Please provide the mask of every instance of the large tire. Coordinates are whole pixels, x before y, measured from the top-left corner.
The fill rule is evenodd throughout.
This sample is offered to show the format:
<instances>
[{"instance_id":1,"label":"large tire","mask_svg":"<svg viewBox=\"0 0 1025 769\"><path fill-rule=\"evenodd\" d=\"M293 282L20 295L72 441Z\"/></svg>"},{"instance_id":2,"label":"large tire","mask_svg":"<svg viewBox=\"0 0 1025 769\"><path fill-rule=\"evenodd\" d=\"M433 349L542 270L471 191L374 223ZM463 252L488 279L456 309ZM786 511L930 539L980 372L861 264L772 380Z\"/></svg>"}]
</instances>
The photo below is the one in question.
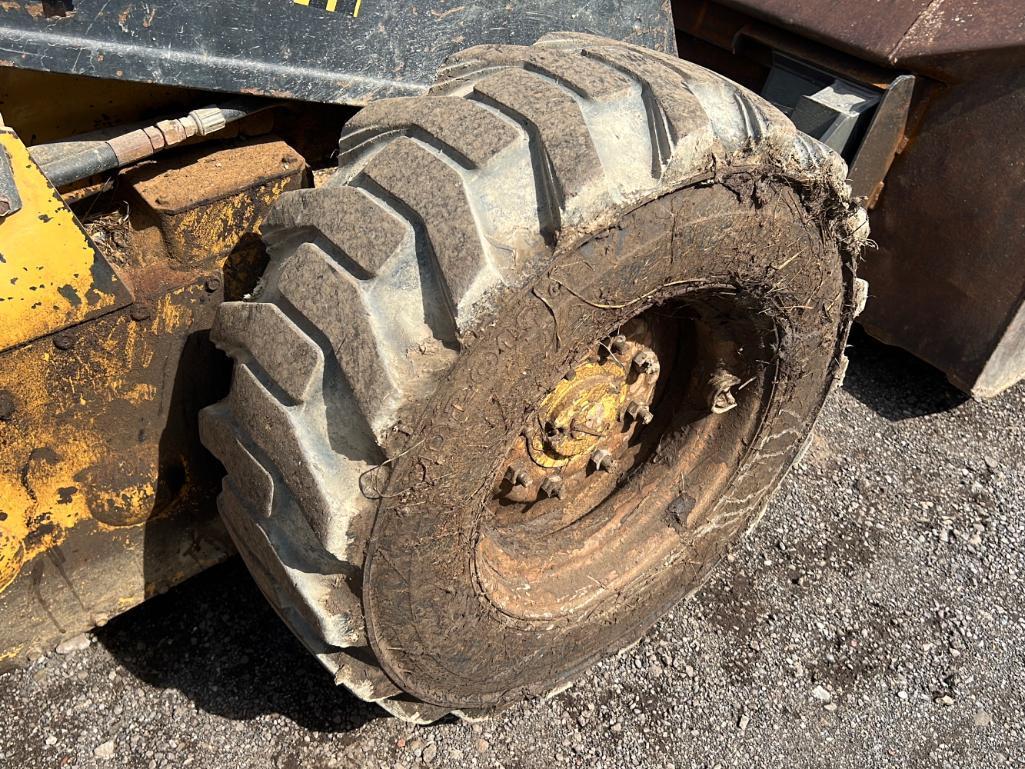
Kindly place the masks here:
<instances>
[{"instance_id":1,"label":"large tire","mask_svg":"<svg viewBox=\"0 0 1025 769\"><path fill-rule=\"evenodd\" d=\"M636 640L670 604L693 592L733 539L751 528L807 438L827 393L842 374L844 344L858 301L854 260L867 234L863 211L850 203L843 162L753 93L695 65L640 48L582 35L557 33L531 47L481 46L453 56L428 96L374 102L350 121L340 141L340 170L324 187L285 194L263 227L272 262L253 300L222 305L212 337L236 362L230 396L201 414L202 439L228 469L219 503L225 522L261 589L298 637L354 693L405 719L426 723L452 711L477 716L563 687L590 662ZM613 474L589 513L559 535L531 518L499 524L499 516L548 507L494 503L508 455L548 392L617 328L671 323L673 371L654 392L656 418L646 440L620 412L628 470ZM551 499L560 516L576 503Z\"/></svg>"}]
</instances>

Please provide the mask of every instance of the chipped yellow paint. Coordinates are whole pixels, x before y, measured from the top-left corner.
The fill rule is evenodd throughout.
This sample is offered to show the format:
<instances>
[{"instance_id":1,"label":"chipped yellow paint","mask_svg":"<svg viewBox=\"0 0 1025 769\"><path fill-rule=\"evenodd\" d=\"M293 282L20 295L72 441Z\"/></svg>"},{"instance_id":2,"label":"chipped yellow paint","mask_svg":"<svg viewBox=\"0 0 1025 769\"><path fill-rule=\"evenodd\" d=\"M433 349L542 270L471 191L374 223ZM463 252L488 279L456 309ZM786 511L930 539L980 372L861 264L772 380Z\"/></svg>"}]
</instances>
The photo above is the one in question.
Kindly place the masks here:
<instances>
[{"instance_id":1,"label":"chipped yellow paint","mask_svg":"<svg viewBox=\"0 0 1025 769\"><path fill-rule=\"evenodd\" d=\"M250 289L262 259L257 244L244 238L257 232L269 205L286 189L302 186L305 168L302 158L280 141L254 143L180 158L154 177L151 166L125 172L122 190L131 189L134 203L123 250L116 256L125 306L136 296L137 312L109 306L96 315L59 329L61 336L30 339L0 352L0 617L0 652L9 661L124 610L224 558L230 549L212 506L220 481L215 463L198 448L194 409L221 396L225 372L205 338L220 296L214 281L219 276L230 297ZM0 224L0 253L5 233L14 219ZM97 262L112 276L108 261Z\"/></svg>"},{"instance_id":2,"label":"chipped yellow paint","mask_svg":"<svg viewBox=\"0 0 1025 769\"><path fill-rule=\"evenodd\" d=\"M90 518L98 528L114 530L143 523L155 514L158 453L157 436L131 443L111 435L111 423L101 423L104 414L110 415L110 404L124 403L129 410L158 408L159 384L164 373L156 342L161 335L180 334L204 322L197 318L186 293L198 289L185 287L170 291L158 301L150 318L138 323L124 313L101 320L106 330L68 350L57 350L44 339L5 353L0 371L0 389L16 398L15 421L0 422L0 592L17 576L23 563L63 542L70 528ZM154 420L140 417L142 425Z\"/></svg>"},{"instance_id":3,"label":"chipped yellow paint","mask_svg":"<svg viewBox=\"0 0 1025 769\"><path fill-rule=\"evenodd\" d=\"M153 385L140 383L128 389L123 396L127 400L134 404L138 404L144 401L153 400L157 395L157 388Z\"/></svg>"},{"instance_id":4,"label":"chipped yellow paint","mask_svg":"<svg viewBox=\"0 0 1025 769\"><path fill-rule=\"evenodd\" d=\"M258 232L258 225L266 208L295 183L290 175L266 181L257 188L228 196L201 206L175 211L172 203L161 210L166 219L161 226L167 251L178 261L189 265L205 259L212 254L228 254L238 245L240 233ZM144 195L152 190L141 189ZM168 197L168 193L161 191L161 195Z\"/></svg>"},{"instance_id":5,"label":"chipped yellow paint","mask_svg":"<svg viewBox=\"0 0 1025 769\"><path fill-rule=\"evenodd\" d=\"M11 129L0 127L0 144L10 156L16 183L23 205L21 209L0 219L0 350L30 341L126 303L127 292L90 243L78 221L30 157L27 149Z\"/></svg>"}]
</instances>

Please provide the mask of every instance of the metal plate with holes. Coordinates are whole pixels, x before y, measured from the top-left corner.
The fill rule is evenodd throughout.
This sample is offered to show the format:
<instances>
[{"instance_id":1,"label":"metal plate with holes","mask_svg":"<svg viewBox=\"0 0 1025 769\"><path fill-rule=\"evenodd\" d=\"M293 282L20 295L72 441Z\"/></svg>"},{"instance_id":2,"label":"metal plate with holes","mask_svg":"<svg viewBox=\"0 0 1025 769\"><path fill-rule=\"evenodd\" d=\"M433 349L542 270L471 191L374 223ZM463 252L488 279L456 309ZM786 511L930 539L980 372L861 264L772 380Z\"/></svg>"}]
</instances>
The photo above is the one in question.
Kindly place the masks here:
<instances>
[{"instance_id":1,"label":"metal plate with holes","mask_svg":"<svg viewBox=\"0 0 1025 769\"><path fill-rule=\"evenodd\" d=\"M305 4L287 0L252 0L248 2L173 3L165 2L138 3L133 0L11 0L0 5L4 65L33 69L316 101L361 104L375 98L417 93L433 80L436 69L449 53L480 43L531 43L548 32L567 30L605 35L665 51L675 51L675 36L668 4L655 0L599 0L589 3L558 1L460 3L432 1L414 4L361 0L357 16L355 0L308 0Z\"/></svg>"}]
</instances>

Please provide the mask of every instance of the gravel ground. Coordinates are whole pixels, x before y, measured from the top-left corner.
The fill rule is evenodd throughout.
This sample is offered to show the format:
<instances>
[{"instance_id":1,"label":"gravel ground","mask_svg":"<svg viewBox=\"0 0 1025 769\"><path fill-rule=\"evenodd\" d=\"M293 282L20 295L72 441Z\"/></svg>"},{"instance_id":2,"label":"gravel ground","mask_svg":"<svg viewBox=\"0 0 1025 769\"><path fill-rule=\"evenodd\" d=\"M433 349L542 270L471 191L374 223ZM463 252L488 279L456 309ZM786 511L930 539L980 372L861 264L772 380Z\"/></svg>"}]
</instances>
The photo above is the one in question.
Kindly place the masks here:
<instances>
[{"instance_id":1,"label":"gravel ground","mask_svg":"<svg viewBox=\"0 0 1025 769\"><path fill-rule=\"evenodd\" d=\"M304 767L589 767L965 767L1020 766L1025 763L1022 571L1025 567L1025 385L985 405L964 400L935 372L907 356L857 336L846 387L830 402L804 464L791 474L755 535L739 546L700 597L670 614L636 647L598 665L585 681L549 701L521 706L494 721L473 725L454 721L421 728L403 724L337 690L270 612L238 562L225 564L117 619L76 645L0 677L0 765L7 767Z\"/></svg>"}]
</instances>

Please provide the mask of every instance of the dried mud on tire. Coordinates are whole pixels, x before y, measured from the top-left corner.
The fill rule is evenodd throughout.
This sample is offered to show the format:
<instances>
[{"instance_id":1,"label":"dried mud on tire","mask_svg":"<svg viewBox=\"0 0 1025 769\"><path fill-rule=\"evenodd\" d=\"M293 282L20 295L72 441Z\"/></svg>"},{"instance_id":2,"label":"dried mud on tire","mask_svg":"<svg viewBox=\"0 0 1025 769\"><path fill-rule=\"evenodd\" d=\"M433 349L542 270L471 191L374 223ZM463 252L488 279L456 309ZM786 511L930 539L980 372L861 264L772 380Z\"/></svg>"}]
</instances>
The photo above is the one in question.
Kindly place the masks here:
<instances>
[{"instance_id":1,"label":"dried mud on tire","mask_svg":"<svg viewBox=\"0 0 1025 769\"><path fill-rule=\"evenodd\" d=\"M201 417L203 439L228 469L219 507L255 579L283 619L343 685L404 719L425 722L453 711L473 717L561 686L596 658L635 640L667 606L695 589L730 538L749 528L803 444L828 391L843 371L843 344L858 303L853 262L867 234L863 212L849 202L843 163L754 94L685 61L597 38L559 34L530 47L484 46L453 56L428 96L377 101L350 121L340 142L340 170L325 187L287 194L273 210L264 228L272 261L254 301L223 305L212 335L236 362L231 394ZM748 317L762 348L753 369L765 408L745 418L751 441L716 477L721 491L686 537L664 538L664 561L573 614L542 622L505 616L482 597L473 569L483 503L508 442L532 407L594 341L645 309L675 306L676 301ZM713 446L741 446L726 427Z\"/></svg>"}]
</instances>

